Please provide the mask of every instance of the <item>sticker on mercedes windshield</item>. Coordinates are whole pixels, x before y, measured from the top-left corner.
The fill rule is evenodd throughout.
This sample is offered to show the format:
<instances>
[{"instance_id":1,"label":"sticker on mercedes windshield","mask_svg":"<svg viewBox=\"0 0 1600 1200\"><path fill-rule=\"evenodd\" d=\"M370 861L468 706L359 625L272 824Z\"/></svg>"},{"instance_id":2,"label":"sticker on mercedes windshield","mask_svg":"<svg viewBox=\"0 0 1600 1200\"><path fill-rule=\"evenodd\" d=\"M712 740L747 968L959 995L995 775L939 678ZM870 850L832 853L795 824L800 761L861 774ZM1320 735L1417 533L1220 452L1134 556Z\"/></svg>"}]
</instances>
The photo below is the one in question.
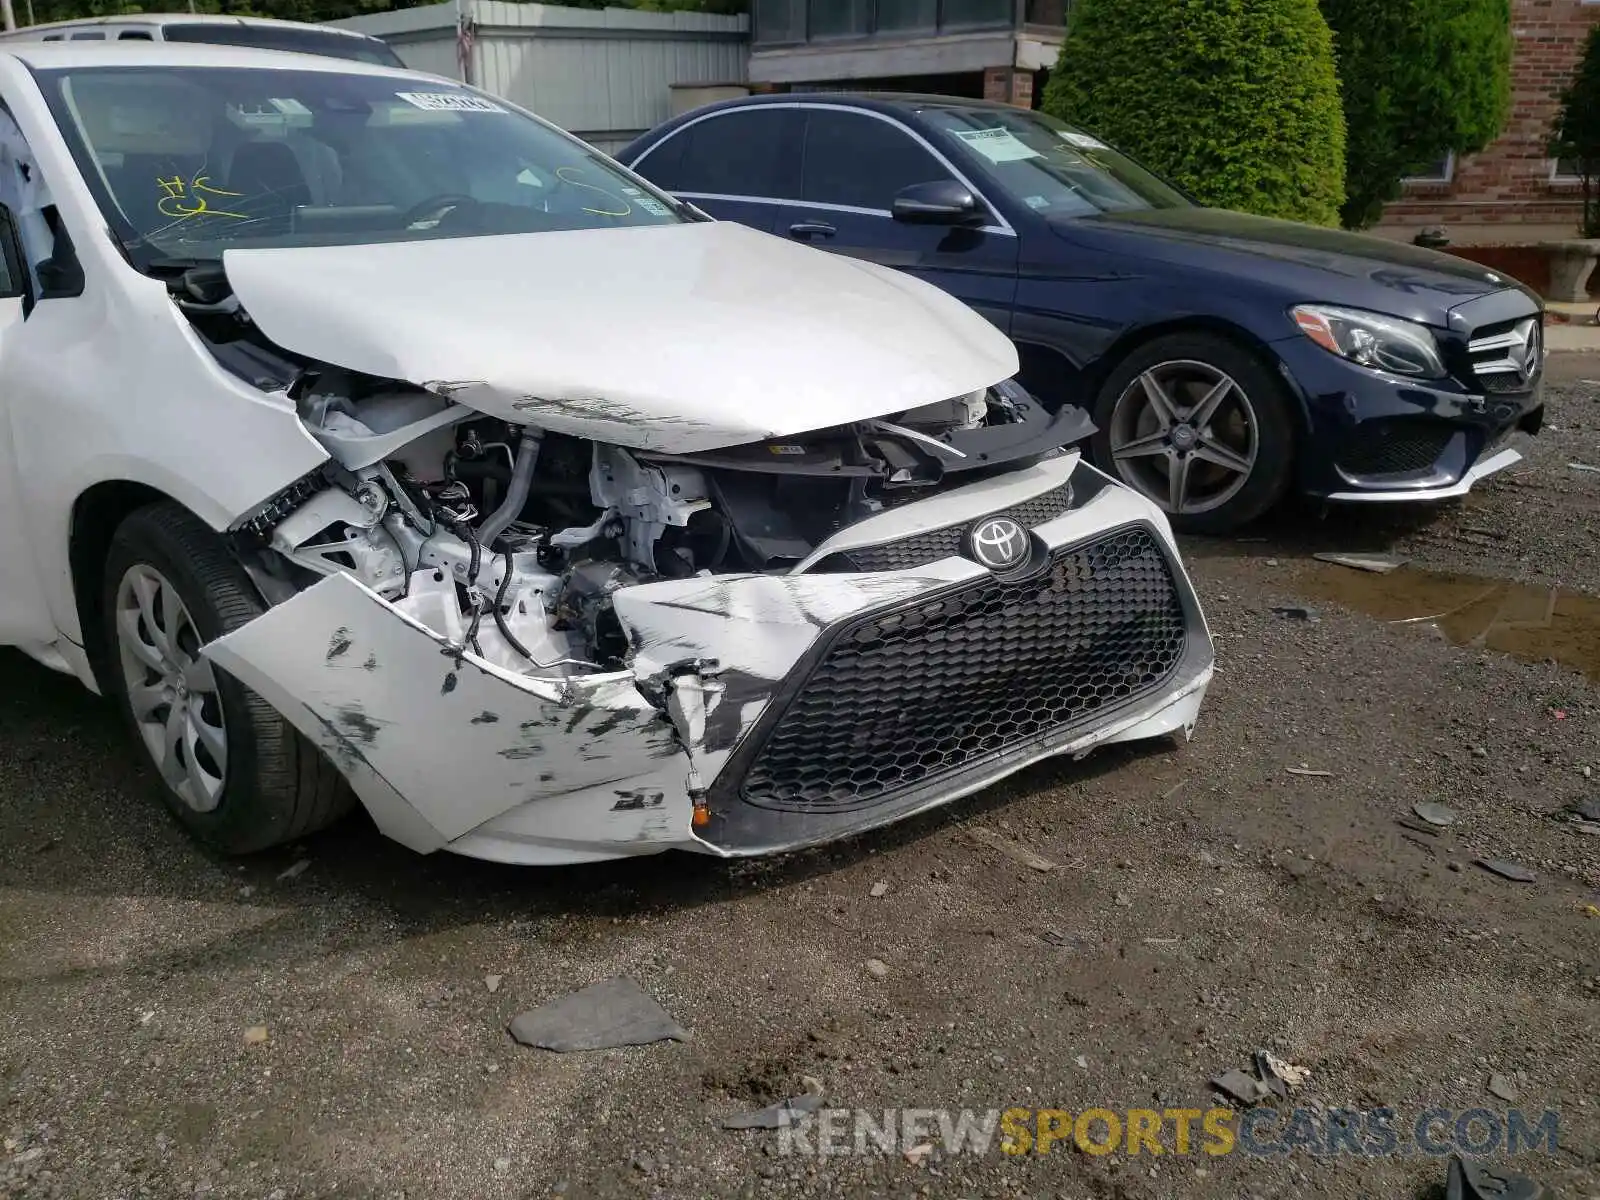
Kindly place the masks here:
<instances>
[{"instance_id":1,"label":"sticker on mercedes windshield","mask_svg":"<svg viewBox=\"0 0 1600 1200\"><path fill-rule=\"evenodd\" d=\"M1069 130L1060 130L1058 135L1065 141L1078 148L1094 150L1104 150L1108 149L1107 145L1092 136Z\"/></svg>"},{"instance_id":2,"label":"sticker on mercedes windshield","mask_svg":"<svg viewBox=\"0 0 1600 1200\"><path fill-rule=\"evenodd\" d=\"M398 98L417 108L429 111L454 111L506 113L506 109L490 100L472 94L458 93L405 92L396 94Z\"/></svg>"},{"instance_id":3,"label":"sticker on mercedes windshield","mask_svg":"<svg viewBox=\"0 0 1600 1200\"><path fill-rule=\"evenodd\" d=\"M953 130L954 135L989 160L996 163L1041 158L1041 154L1018 139L1008 130L999 127L977 130Z\"/></svg>"}]
</instances>

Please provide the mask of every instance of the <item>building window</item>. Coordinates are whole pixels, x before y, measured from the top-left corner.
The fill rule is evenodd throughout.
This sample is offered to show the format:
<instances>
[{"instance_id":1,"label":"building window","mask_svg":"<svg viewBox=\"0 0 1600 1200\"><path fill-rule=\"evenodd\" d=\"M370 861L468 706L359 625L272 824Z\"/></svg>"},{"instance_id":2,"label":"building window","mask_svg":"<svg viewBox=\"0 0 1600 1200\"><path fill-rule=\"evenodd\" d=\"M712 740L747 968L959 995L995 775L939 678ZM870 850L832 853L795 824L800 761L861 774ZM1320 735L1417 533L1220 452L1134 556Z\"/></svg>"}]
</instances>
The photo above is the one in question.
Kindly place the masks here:
<instances>
[{"instance_id":1,"label":"building window","mask_svg":"<svg viewBox=\"0 0 1600 1200\"><path fill-rule=\"evenodd\" d=\"M1424 184L1437 184L1452 182L1456 163L1454 152L1448 152L1437 160L1415 174L1406 178L1405 183Z\"/></svg>"},{"instance_id":2,"label":"building window","mask_svg":"<svg viewBox=\"0 0 1600 1200\"><path fill-rule=\"evenodd\" d=\"M1581 182L1581 169L1577 159L1564 158L1551 160L1550 181L1554 183L1574 183Z\"/></svg>"}]
</instances>

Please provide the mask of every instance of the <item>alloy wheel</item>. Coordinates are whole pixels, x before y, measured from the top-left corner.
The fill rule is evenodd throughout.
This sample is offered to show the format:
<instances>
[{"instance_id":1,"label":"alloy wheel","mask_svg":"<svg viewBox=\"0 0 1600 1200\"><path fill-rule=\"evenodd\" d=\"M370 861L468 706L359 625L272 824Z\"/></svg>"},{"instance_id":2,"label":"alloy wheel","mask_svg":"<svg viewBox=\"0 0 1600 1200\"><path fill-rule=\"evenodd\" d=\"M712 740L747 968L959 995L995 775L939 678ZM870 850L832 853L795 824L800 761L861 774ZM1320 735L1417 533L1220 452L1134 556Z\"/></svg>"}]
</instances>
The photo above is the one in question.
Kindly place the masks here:
<instances>
[{"instance_id":1,"label":"alloy wheel","mask_svg":"<svg viewBox=\"0 0 1600 1200\"><path fill-rule=\"evenodd\" d=\"M227 738L222 704L212 665L200 656L201 636L175 587L156 568L141 562L128 568L118 586L115 602L115 626L127 700L137 728L165 783L187 807L197 812L212 812L219 805L226 778Z\"/></svg>"},{"instance_id":2,"label":"alloy wheel","mask_svg":"<svg viewBox=\"0 0 1600 1200\"><path fill-rule=\"evenodd\" d=\"M1256 414L1246 393L1231 376L1207 362L1176 360L1155 364L1132 380L1116 401L1107 430L1112 461L1122 481L1150 498L1170 515L1198 514L1216 509L1240 493L1255 467L1260 443Z\"/></svg>"}]
</instances>

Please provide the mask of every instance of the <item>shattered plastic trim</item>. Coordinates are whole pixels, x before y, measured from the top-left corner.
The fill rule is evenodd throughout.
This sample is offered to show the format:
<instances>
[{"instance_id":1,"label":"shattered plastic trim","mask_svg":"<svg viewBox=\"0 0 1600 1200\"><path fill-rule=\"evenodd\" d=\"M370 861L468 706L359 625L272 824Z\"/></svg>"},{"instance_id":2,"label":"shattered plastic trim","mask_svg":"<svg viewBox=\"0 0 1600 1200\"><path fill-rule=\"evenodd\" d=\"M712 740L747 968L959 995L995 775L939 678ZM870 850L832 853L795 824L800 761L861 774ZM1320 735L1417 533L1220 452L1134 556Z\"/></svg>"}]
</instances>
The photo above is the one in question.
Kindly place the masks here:
<instances>
[{"instance_id":1,"label":"shattered plastic trim","mask_svg":"<svg viewBox=\"0 0 1600 1200\"><path fill-rule=\"evenodd\" d=\"M260 693L338 765L383 832L418 851L433 851L498 816L536 800L557 844L568 847L567 860L584 858L583 846L610 845L608 857L627 852L627 844L683 840L690 820L685 781L689 765L667 718L645 700L626 671L549 681L502 671L412 620L346 574L331 576L207 647L204 655ZM618 807L618 799L642 792L660 795L659 801Z\"/></svg>"},{"instance_id":2,"label":"shattered plastic trim","mask_svg":"<svg viewBox=\"0 0 1600 1200\"><path fill-rule=\"evenodd\" d=\"M1083 754L1096 745L1191 729L1212 673L1209 634L1196 606L1193 650L1180 674L1148 699L1062 741L1024 747L980 772L915 797L909 809L870 810L851 826L818 830L798 840L720 848L698 838L693 823L694 794L710 787L793 669L826 631L838 622L986 575L975 562L956 556L907 571L847 575L730 575L655 582L619 589L612 602L632 646L630 670L567 678L534 678L497 667L422 625L347 575L331 576L206 648L206 656L259 692L340 766L384 833L419 851L445 849L482 858L530 864L579 862L680 848L728 856L773 852L846 835L950 802L1048 756ZM1169 527L1157 508L1125 489L1107 486L1089 502L1033 530L1048 548L1064 547L1137 520L1151 526L1176 560ZM962 503L975 518L1011 495L1007 476L969 488Z\"/></svg>"}]
</instances>

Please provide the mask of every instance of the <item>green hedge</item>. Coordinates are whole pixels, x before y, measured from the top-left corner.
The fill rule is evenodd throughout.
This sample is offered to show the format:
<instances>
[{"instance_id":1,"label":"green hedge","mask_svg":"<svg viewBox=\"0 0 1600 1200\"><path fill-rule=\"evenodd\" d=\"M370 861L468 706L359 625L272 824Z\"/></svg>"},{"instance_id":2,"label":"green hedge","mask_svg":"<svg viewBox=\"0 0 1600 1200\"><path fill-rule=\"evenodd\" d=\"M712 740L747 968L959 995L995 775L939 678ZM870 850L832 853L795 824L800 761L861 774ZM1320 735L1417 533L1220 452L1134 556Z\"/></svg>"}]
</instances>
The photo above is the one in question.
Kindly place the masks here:
<instances>
[{"instance_id":1,"label":"green hedge","mask_svg":"<svg viewBox=\"0 0 1600 1200\"><path fill-rule=\"evenodd\" d=\"M1078 0L1063 48L1044 95L1044 110L1101 136L1173 180L1208 205L1322 224L1336 224L1344 194L1345 132L1330 31L1314 0Z\"/></svg>"},{"instance_id":2,"label":"green hedge","mask_svg":"<svg viewBox=\"0 0 1600 1200\"><path fill-rule=\"evenodd\" d=\"M1479 151L1500 133L1510 109L1511 23L1510 0L1321 0L1322 10L1334 33L1347 129L1346 198L1342 212L1345 225L1357 229L1378 220L1385 202L1399 197L1402 181L1454 150L1458 155Z\"/></svg>"}]
</instances>

